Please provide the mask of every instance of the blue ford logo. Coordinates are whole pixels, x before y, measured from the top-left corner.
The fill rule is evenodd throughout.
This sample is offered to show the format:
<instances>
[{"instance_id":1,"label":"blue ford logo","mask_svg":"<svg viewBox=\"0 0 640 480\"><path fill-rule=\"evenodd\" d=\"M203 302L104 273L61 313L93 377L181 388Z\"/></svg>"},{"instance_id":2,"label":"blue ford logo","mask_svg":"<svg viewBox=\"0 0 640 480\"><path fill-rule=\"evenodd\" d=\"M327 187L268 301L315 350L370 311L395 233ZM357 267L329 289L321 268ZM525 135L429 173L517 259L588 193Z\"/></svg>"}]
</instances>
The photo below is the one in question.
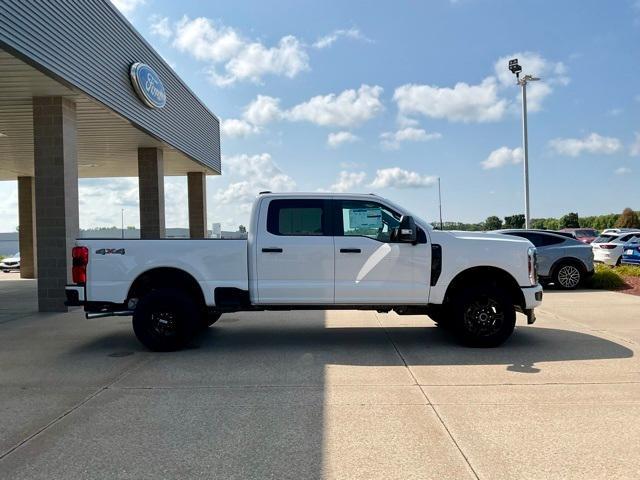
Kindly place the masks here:
<instances>
[{"instance_id":1,"label":"blue ford logo","mask_svg":"<svg viewBox=\"0 0 640 480\"><path fill-rule=\"evenodd\" d=\"M150 66L140 62L132 64L130 71L131 82L137 94L146 105L152 108L163 108L166 103L166 94L164 86L158 75Z\"/></svg>"}]
</instances>

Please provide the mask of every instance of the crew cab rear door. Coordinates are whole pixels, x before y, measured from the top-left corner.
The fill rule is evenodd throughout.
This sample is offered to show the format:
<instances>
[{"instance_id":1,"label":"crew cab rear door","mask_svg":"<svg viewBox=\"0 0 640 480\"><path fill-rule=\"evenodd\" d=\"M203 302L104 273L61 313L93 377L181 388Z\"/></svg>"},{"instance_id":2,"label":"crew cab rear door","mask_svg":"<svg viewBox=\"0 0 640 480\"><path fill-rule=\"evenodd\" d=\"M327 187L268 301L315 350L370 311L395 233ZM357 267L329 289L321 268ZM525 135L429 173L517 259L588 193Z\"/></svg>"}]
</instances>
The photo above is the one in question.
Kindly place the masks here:
<instances>
[{"instance_id":1,"label":"crew cab rear door","mask_svg":"<svg viewBox=\"0 0 640 480\"><path fill-rule=\"evenodd\" d=\"M418 244L391 242L391 233L400 223L400 214L374 200L344 200L334 199L335 279L335 304L385 304L389 305L424 304L428 303L431 256L431 250L424 232L419 229Z\"/></svg>"},{"instance_id":2,"label":"crew cab rear door","mask_svg":"<svg viewBox=\"0 0 640 480\"><path fill-rule=\"evenodd\" d=\"M331 232L332 226L330 200L314 198L303 199L293 198L275 198L263 203L260 214L260 226L257 236L256 248L258 304L288 304L325 305L334 304L334 241Z\"/></svg>"}]
</instances>

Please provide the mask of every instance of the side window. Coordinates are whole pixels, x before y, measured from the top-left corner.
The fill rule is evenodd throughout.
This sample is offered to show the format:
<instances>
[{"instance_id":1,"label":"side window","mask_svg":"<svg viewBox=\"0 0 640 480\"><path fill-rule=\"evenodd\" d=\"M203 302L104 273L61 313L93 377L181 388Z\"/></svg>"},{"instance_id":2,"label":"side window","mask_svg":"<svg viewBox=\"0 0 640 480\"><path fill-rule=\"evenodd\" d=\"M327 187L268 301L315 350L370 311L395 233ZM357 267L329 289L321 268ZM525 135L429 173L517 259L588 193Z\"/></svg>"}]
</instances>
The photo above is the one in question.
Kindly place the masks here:
<instances>
[{"instance_id":1,"label":"side window","mask_svg":"<svg viewBox=\"0 0 640 480\"><path fill-rule=\"evenodd\" d=\"M383 242L390 242L393 229L399 226L401 217L399 213L393 211L382 205L375 202L342 200L344 201L338 201L336 233L346 236L365 236Z\"/></svg>"},{"instance_id":2,"label":"side window","mask_svg":"<svg viewBox=\"0 0 640 480\"><path fill-rule=\"evenodd\" d=\"M507 232L507 234L524 238L530 241L534 246L538 247L542 246L542 243L539 235L535 233L529 232L522 232L518 231L516 232Z\"/></svg>"},{"instance_id":3,"label":"side window","mask_svg":"<svg viewBox=\"0 0 640 480\"><path fill-rule=\"evenodd\" d=\"M275 235L296 236L317 236L328 235L327 228L327 221L325 200L315 200L293 199L291 200L274 200L270 202L268 210L267 221L267 231Z\"/></svg>"},{"instance_id":4,"label":"side window","mask_svg":"<svg viewBox=\"0 0 640 480\"><path fill-rule=\"evenodd\" d=\"M549 246L559 244L564 242L565 240L562 238L557 237L550 235L538 234L541 238L541 245L539 246Z\"/></svg>"}]
</instances>

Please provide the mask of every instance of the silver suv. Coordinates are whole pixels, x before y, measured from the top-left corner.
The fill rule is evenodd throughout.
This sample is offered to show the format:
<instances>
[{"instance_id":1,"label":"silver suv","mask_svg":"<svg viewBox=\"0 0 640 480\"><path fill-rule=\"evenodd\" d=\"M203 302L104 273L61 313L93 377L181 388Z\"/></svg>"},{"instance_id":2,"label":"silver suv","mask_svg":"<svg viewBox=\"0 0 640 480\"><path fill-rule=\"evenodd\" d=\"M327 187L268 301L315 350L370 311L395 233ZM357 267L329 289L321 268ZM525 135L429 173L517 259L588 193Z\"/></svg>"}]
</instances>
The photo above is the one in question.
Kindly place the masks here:
<instances>
[{"instance_id":1,"label":"silver suv","mask_svg":"<svg viewBox=\"0 0 640 480\"><path fill-rule=\"evenodd\" d=\"M575 289L594 272L593 253L591 246L559 233L540 230L500 230L499 233L526 238L536 247L538 256L538 272L542 285L552 283L557 287L563 289Z\"/></svg>"}]
</instances>

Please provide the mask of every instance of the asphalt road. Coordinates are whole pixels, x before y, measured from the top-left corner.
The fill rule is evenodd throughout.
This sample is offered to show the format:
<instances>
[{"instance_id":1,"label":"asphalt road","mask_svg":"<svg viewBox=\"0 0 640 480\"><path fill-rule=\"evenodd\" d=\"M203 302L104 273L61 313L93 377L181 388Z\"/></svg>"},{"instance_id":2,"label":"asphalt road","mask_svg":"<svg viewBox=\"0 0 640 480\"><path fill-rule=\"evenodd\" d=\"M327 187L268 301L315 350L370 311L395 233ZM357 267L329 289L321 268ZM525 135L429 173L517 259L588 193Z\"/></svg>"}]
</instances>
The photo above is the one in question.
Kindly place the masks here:
<instances>
[{"instance_id":1,"label":"asphalt road","mask_svg":"<svg viewBox=\"0 0 640 480\"><path fill-rule=\"evenodd\" d=\"M136 342L128 317L87 321L79 310L65 314L34 314L34 281L18 281L7 275L0 283L0 479L176 478L239 479L455 479L640 478L640 297L608 292L547 292L535 326L528 326L521 315L514 336L501 348L485 350L462 348L427 318L365 312L312 312L228 314L195 341L189 350L165 354L148 353Z\"/></svg>"}]
</instances>

